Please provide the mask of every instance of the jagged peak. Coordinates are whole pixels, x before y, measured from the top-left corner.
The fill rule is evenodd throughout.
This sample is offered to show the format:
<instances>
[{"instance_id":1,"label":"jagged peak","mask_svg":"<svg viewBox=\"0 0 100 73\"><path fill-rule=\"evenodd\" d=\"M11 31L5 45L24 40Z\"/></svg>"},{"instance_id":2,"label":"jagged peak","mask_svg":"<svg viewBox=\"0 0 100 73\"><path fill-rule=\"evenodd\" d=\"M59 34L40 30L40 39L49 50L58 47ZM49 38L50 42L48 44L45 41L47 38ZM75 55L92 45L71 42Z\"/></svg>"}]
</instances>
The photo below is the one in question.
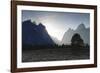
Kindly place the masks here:
<instances>
[{"instance_id":1,"label":"jagged peak","mask_svg":"<svg viewBox=\"0 0 100 73\"><path fill-rule=\"evenodd\" d=\"M31 22L30 18L29 20L22 21L25 22Z\"/></svg>"},{"instance_id":2,"label":"jagged peak","mask_svg":"<svg viewBox=\"0 0 100 73\"><path fill-rule=\"evenodd\" d=\"M27 26L32 27L33 30L34 28L37 29L45 29L45 27L41 22L38 24L37 25L36 21L26 20L22 22L23 24Z\"/></svg>"},{"instance_id":3,"label":"jagged peak","mask_svg":"<svg viewBox=\"0 0 100 73\"><path fill-rule=\"evenodd\" d=\"M66 31L69 32L73 32L74 30L70 28Z\"/></svg>"},{"instance_id":4,"label":"jagged peak","mask_svg":"<svg viewBox=\"0 0 100 73\"><path fill-rule=\"evenodd\" d=\"M77 29L81 29L86 28L84 24L85 23L81 23L77 28Z\"/></svg>"},{"instance_id":5,"label":"jagged peak","mask_svg":"<svg viewBox=\"0 0 100 73\"><path fill-rule=\"evenodd\" d=\"M67 30L69 30L73 31L74 30L70 28Z\"/></svg>"},{"instance_id":6,"label":"jagged peak","mask_svg":"<svg viewBox=\"0 0 100 73\"><path fill-rule=\"evenodd\" d=\"M41 23L40 22L38 26L41 27L45 28L45 26Z\"/></svg>"}]
</instances>

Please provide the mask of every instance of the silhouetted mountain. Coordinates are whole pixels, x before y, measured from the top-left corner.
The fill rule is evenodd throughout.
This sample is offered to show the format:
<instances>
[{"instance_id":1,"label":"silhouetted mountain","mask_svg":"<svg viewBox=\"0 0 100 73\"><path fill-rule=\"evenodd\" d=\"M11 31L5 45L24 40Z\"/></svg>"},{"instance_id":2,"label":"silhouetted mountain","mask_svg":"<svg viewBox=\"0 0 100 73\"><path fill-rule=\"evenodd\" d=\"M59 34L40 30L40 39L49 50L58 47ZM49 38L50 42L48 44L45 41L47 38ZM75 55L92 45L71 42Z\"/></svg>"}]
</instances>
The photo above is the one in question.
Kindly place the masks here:
<instances>
[{"instance_id":1,"label":"silhouetted mountain","mask_svg":"<svg viewBox=\"0 0 100 73\"><path fill-rule=\"evenodd\" d=\"M71 44L71 40L72 36L76 33L80 34L80 35L82 38L85 44L89 44L90 46L90 28L86 28L84 24L80 24L77 28L78 29L74 30L70 28L68 29L70 30L66 31L64 35L62 40L62 44Z\"/></svg>"},{"instance_id":2,"label":"silhouetted mountain","mask_svg":"<svg viewBox=\"0 0 100 73\"><path fill-rule=\"evenodd\" d=\"M53 41L46 30L45 26L41 23L38 24L40 25L36 25L36 23L35 22L31 22L31 20L27 20L27 21L22 22L22 41L23 45L34 45L32 46L36 45L34 46L39 45L54 45L54 42Z\"/></svg>"}]
</instances>

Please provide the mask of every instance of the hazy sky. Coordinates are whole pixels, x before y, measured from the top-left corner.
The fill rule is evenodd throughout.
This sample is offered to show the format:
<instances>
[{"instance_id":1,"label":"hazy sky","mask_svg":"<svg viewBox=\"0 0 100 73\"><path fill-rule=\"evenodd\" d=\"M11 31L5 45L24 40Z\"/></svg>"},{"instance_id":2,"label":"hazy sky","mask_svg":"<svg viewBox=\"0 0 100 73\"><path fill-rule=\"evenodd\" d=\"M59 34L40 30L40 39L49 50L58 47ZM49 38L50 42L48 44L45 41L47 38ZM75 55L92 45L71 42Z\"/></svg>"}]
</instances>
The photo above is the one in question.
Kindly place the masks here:
<instances>
[{"instance_id":1,"label":"hazy sky","mask_svg":"<svg viewBox=\"0 0 100 73\"><path fill-rule=\"evenodd\" d=\"M64 12L52 12L48 11L50 12L46 11L35 11L31 10L33 11L27 10L22 10L22 21L23 21L31 19L32 21L36 21L37 24L41 22L44 26L45 24L46 29L51 36L55 37L59 40L61 40L64 34L69 28L76 29L77 28L79 24L84 23L86 27L89 27L90 25L90 14L88 13L78 13Z\"/></svg>"}]
</instances>

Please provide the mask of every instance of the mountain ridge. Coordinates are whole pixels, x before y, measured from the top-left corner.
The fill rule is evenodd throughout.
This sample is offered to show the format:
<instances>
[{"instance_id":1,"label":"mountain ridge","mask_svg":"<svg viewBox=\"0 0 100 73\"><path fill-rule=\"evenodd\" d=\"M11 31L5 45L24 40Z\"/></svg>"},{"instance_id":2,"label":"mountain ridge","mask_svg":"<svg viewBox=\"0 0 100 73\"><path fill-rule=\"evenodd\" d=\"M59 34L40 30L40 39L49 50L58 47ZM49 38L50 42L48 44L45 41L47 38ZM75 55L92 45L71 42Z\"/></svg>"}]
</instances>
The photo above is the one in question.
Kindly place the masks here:
<instances>
[{"instance_id":1,"label":"mountain ridge","mask_svg":"<svg viewBox=\"0 0 100 73\"><path fill-rule=\"evenodd\" d=\"M81 24L74 30L70 28L66 31L62 39L61 43L66 45L67 44L71 44L71 40L72 36L76 33L80 34L80 35L84 41L84 43L89 45L90 43L90 38L89 40L90 34L90 28L88 27L87 29L83 23Z\"/></svg>"},{"instance_id":2,"label":"mountain ridge","mask_svg":"<svg viewBox=\"0 0 100 73\"><path fill-rule=\"evenodd\" d=\"M22 24L22 42L23 44L36 45L55 45L53 44L64 45L62 44L66 45L70 45L71 43L71 39L74 34L77 33L81 36L84 42L84 43L89 45L90 43L90 28L88 27L87 29L83 23L78 26L75 30L70 28L67 30L63 36L62 40L60 41L55 37L50 36L47 31L45 26L41 23L40 23L37 25L35 21L33 22L30 21L32 20L25 20L27 21L23 21Z\"/></svg>"}]
</instances>

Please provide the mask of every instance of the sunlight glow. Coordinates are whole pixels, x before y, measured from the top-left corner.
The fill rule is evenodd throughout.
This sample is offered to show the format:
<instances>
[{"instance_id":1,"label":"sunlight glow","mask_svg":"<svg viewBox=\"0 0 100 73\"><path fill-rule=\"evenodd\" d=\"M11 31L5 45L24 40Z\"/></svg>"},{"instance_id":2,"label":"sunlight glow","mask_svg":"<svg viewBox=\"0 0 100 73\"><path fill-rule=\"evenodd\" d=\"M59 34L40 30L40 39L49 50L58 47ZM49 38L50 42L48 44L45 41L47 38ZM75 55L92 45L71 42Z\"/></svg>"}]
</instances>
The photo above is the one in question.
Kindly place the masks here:
<instances>
[{"instance_id":1,"label":"sunlight glow","mask_svg":"<svg viewBox=\"0 0 100 73\"><path fill-rule=\"evenodd\" d=\"M46 28L47 31L49 35L56 38L60 41L62 40L64 33L61 29L59 29L54 26L51 26L54 24L50 25L50 23L46 23L48 22L42 24L45 24Z\"/></svg>"},{"instance_id":2,"label":"sunlight glow","mask_svg":"<svg viewBox=\"0 0 100 73\"><path fill-rule=\"evenodd\" d=\"M38 19L39 22L36 23L38 23L41 22L45 27L48 33L51 37L55 38L60 41L61 41L65 32L64 31L60 26L60 30L59 27L59 23L58 26L54 24L58 24L56 23L55 23L54 19L56 19L56 15L46 15L48 16L40 17Z\"/></svg>"}]
</instances>

